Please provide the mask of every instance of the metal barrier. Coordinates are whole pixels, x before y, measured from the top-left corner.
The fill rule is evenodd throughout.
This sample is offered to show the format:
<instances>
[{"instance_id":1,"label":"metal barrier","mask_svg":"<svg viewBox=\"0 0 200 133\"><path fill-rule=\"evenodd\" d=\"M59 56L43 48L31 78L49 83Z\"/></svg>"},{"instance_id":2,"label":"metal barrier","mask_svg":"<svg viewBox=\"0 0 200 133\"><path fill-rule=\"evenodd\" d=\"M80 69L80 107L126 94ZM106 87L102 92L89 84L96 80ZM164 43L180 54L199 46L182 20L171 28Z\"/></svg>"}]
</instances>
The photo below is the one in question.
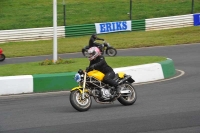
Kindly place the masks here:
<instances>
[{"instance_id":1,"label":"metal barrier","mask_svg":"<svg viewBox=\"0 0 200 133\"><path fill-rule=\"evenodd\" d=\"M19 41L23 41L40 40L45 40L52 39L53 37L53 27L46 27L44 28L34 28L24 29L8 30L1 30L0 33L0 43L9 42ZM59 26L61 27L57 27L57 36L60 37L65 37L65 30L64 26Z\"/></svg>"},{"instance_id":2,"label":"metal barrier","mask_svg":"<svg viewBox=\"0 0 200 133\"><path fill-rule=\"evenodd\" d=\"M83 24L85 25L80 25L66 26L65 29L65 37L78 36L87 35L91 35L91 34L96 32L95 27L95 25L93 24Z\"/></svg>"},{"instance_id":3,"label":"metal barrier","mask_svg":"<svg viewBox=\"0 0 200 133\"><path fill-rule=\"evenodd\" d=\"M165 17L158 18L146 19L146 31L157 30L168 29L177 28L186 27L193 26L193 14L189 14L187 15L181 15L177 16Z\"/></svg>"},{"instance_id":4,"label":"metal barrier","mask_svg":"<svg viewBox=\"0 0 200 133\"><path fill-rule=\"evenodd\" d=\"M131 21L132 31L145 31L158 30L176 28L192 26L194 25L194 21L193 19L198 15L188 14L187 15L183 15L166 17L148 19L138 20L133 20ZM0 33L0 43L18 41L42 40L52 39L53 37L53 27L47 27L43 28L33 28L27 29L7 30L1 30ZM57 27L57 36L60 37L69 37L76 36L91 35L92 33L96 33L95 24L86 24L82 25L64 26L61 26ZM199 25L199 21L198 19L198 23Z\"/></svg>"}]
</instances>

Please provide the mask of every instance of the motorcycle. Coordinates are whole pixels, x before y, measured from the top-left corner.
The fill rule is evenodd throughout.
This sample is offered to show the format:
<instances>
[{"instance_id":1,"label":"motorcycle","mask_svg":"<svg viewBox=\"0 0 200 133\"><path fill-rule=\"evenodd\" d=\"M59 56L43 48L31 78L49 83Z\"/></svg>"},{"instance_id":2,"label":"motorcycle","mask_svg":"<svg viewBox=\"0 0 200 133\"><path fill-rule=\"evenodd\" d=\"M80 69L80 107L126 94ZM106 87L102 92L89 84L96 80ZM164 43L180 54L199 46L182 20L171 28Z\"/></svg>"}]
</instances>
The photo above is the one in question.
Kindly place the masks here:
<instances>
[{"instance_id":1,"label":"motorcycle","mask_svg":"<svg viewBox=\"0 0 200 133\"><path fill-rule=\"evenodd\" d=\"M0 61L4 61L6 57L4 53L3 55L3 51L0 47Z\"/></svg>"},{"instance_id":2,"label":"motorcycle","mask_svg":"<svg viewBox=\"0 0 200 133\"><path fill-rule=\"evenodd\" d=\"M108 56L115 56L117 54L117 50L111 46L108 42L104 41L102 42L104 43L100 44L101 45L97 48L99 48L102 55L104 55L105 52ZM82 52L83 56L88 57L88 53L87 52L89 48L89 46L84 46L86 47L82 48Z\"/></svg>"},{"instance_id":3,"label":"motorcycle","mask_svg":"<svg viewBox=\"0 0 200 133\"><path fill-rule=\"evenodd\" d=\"M115 89L109 85L102 82L103 78L105 75L99 71L98 70L94 70L87 72L80 69L75 75L74 80L80 85L77 87L75 87L71 89L70 97L70 102L74 109L81 112L89 110L92 104L92 96L96 102L102 104L107 104L112 103L116 100L118 100L121 104L126 106L134 104L136 102L137 96L136 91L132 84L134 81L130 75L126 75L126 74L122 72L116 73L114 80L118 83L120 89L118 94Z\"/></svg>"}]
</instances>

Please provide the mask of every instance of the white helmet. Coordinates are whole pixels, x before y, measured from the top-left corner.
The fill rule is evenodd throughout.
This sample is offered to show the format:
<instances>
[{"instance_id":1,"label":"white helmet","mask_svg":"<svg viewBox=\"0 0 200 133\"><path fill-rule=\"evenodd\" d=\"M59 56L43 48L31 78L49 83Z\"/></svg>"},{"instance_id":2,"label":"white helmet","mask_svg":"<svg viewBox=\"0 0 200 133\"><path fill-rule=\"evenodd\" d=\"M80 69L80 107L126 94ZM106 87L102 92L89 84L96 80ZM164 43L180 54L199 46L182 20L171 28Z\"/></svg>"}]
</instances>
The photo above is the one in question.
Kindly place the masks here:
<instances>
[{"instance_id":1,"label":"white helmet","mask_svg":"<svg viewBox=\"0 0 200 133\"><path fill-rule=\"evenodd\" d=\"M94 59L100 55L101 55L100 50L96 47L91 47L88 51L89 56L89 60L93 60Z\"/></svg>"}]
</instances>

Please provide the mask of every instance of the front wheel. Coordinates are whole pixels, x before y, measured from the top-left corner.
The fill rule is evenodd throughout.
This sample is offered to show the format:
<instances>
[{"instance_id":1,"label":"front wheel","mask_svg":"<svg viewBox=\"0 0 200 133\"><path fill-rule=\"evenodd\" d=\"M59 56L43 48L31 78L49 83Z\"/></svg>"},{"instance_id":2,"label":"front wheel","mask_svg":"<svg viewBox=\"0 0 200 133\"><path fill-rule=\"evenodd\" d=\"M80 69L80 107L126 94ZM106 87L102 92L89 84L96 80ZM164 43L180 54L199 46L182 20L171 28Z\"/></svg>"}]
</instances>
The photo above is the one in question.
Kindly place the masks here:
<instances>
[{"instance_id":1,"label":"front wheel","mask_svg":"<svg viewBox=\"0 0 200 133\"><path fill-rule=\"evenodd\" d=\"M109 56L115 56L117 54L117 50L114 48L111 47L106 49L106 54Z\"/></svg>"},{"instance_id":2,"label":"front wheel","mask_svg":"<svg viewBox=\"0 0 200 133\"><path fill-rule=\"evenodd\" d=\"M118 100L121 104L125 105L125 106L134 104L136 102L137 96L136 91L132 84L127 82L123 84L121 88L121 91L125 90L129 90L131 92L127 94L122 94L118 99Z\"/></svg>"},{"instance_id":3,"label":"front wheel","mask_svg":"<svg viewBox=\"0 0 200 133\"><path fill-rule=\"evenodd\" d=\"M82 95L80 91L79 90L75 90L71 92L70 95L70 102L73 107L77 110L81 112L86 111L91 107L92 101L92 100L89 94L87 93L85 93L85 97L86 98L82 99Z\"/></svg>"},{"instance_id":4,"label":"front wheel","mask_svg":"<svg viewBox=\"0 0 200 133\"><path fill-rule=\"evenodd\" d=\"M88 49L83 48L82 51L83 56L88 57L89 57L88 50Z\"/></svg>"},{"instance_id":5,"label":"front wheel","mask_svg":"<svg viewBox=\"0 0 200 133\"><path fill-rule=\"evenodd\" d=\"M6 57L4 54L0 54L0 61L4 61Z\"/></svg>"}]
</instances>

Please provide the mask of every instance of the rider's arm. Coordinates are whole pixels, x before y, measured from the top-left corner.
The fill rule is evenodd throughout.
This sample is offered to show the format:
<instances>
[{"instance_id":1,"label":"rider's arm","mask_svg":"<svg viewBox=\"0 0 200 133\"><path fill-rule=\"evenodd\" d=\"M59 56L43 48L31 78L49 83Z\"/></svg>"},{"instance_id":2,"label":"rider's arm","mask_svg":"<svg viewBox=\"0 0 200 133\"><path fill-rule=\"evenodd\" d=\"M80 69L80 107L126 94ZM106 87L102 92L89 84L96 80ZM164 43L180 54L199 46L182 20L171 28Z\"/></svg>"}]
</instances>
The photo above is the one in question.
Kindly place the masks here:
<instances>
[{"instance_id":1,"label":"rider's arm","mask_svg":"<svg viewBox=\"0 0 200 133\"><path fill-rule=\"evenodd\" d=\"M100 40L104 41L104 39L100 38L97 37L96 40Z\"/></svg>"},{"instance_id":2,"label":"rider's arm","mask_svg":"<svg viewBox=\"0 0 200 133\"><path fill-rule=\"evenodd\" d=\"M100 61L97 63L91 65L90 63L90 67L93 67L93 69L97 68L102 67L105 62L106 64L105 59L103 56L98 57L100 58Z\"/></svg>"}]
</instances>

